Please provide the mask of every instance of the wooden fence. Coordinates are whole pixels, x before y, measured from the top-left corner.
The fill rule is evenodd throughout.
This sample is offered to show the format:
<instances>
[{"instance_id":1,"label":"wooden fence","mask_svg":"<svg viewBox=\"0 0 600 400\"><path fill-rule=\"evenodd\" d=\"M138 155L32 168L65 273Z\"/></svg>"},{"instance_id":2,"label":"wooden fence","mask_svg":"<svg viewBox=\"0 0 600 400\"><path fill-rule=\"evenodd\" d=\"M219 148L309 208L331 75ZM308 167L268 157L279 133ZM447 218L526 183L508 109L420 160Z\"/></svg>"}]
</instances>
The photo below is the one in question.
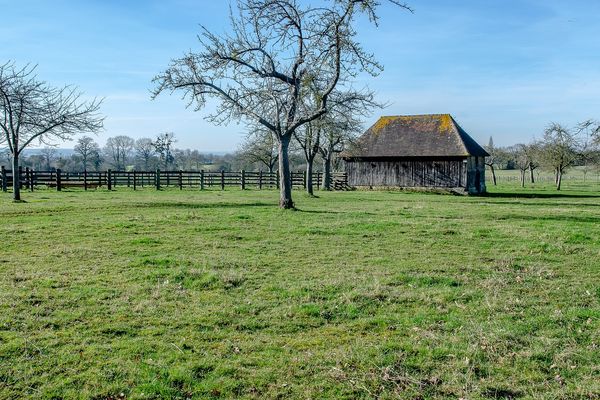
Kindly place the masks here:
<instances>
[{"instance_id":1,"label":"wooden fence","mask_svg":"<svg viewBox=\"0 0 600 400\"><path fill-rule=\"evenodd\" d=\"M64 188L81 188L85 190L101 187L113 190L119 187L128 187L134 190L150 187L158 190L164 187L193 188L197 189L218 188L223 190L227 187L237 187L243 190L248 188L266 189L279 187L278 173L247 171L232 172L218 171L114 171L110 170L95 172L64 172L59 169L55 171L37 171L26 168L19 168L19 174L21 187L31 190L38 186L50 187L60 191ZM332 173L331 188L335 190L348 190L347 174L343 173ZM12 185L12 171L1 167L0 174L0 183L2 190L6 192ZM306 172L292 172L292 187L306 189L307 183ZM323 172L313 173L313 186L320 187L324 179Z\"/></svg>"}]
</instances>

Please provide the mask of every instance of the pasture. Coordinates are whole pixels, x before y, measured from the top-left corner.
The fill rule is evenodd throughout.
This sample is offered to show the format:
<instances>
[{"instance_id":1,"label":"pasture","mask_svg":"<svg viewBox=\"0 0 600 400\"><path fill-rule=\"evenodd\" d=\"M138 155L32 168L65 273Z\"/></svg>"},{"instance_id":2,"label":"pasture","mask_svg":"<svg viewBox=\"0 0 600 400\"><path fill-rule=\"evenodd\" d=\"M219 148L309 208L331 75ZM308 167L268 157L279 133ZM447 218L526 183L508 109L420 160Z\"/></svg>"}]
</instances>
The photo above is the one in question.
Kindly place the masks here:
<instances>
[{"instance_id":1,"label":"pasture","mask_svg":"<svg viewBox=\"0 0 600 400\"><path fill-rule=\"evenodd\" d=\"M115 399L122 398L279 398L283 399L362 398L441 399L600 398L600 191L596 184L567 181L559 194L548 185L520 190L516 183L487 188L492 192L487 198L400 192L321 192L313 199L296 190L297 212L277 209L278 192L250 190L156 190L39 191L23 194L27 204L12 204L9 194L0 194L0 399L31 398Z\"/></svg>"}]
</instances>

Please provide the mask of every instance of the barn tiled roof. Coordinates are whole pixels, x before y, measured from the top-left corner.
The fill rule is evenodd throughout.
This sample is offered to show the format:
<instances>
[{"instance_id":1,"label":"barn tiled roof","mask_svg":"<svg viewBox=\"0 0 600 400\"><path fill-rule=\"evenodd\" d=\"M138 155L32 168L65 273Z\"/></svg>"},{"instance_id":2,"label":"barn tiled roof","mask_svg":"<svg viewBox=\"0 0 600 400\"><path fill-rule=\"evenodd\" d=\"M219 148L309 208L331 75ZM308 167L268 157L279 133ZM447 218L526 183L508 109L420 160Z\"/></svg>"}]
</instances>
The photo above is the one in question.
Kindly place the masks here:
<instances>
[{"instance_id":1,"label":"barn tiled roof","mask_svg":"<svg viewBox=\"0 0 600 400\"><path fill-rule=\"evenodd\" d=\"M422 157L489 156L489 154L464 131L449 114L432 114L428 115L398 116L383 116L359 138L355 146L344 155L346 158L362 157Z\"/></svg>"}]
</instances>

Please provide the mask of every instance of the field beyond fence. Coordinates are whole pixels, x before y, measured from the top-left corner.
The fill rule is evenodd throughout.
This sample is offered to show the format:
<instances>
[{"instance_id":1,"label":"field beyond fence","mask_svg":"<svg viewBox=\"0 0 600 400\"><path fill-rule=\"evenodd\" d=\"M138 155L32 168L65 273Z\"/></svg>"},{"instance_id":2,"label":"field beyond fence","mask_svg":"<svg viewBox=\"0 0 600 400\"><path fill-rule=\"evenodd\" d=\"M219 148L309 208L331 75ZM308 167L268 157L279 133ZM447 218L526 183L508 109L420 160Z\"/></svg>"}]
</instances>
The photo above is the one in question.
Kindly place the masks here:
<instances>
[{"instance_id":1,"label":"field beyond fence","mask_svg":"<svg viewBox=\"0 0 600 400\"><path fill-rule=\"evenodd\" d=\"M194 188L202 190L208 188L217 188L224 189L230 187L266 189L279 187L278 172L248 171L231 172L221 171L186 171L180 170L160 171L114 171L110 170L93 172L65 172L58 169L54 171L37 171L26 168L21 168L19 174L22 188L26 188L33 191L36 186L43 186L55 188L59 191L65 188L81 188L85 190L105 187L112 190L118 187L129 187L134 189L150 187L158 190L164 187ZM348 186L346 173L331 173L330 187L334 190L346 190ZM291 172L292 187L306 189L308 180L306 172ZM12 171L1 167L0 182L3 191L7 191L12 184ZM313 186L319 187L323 184L324 174L317 172L312 175Z\"/></svg>"}]
</instances>

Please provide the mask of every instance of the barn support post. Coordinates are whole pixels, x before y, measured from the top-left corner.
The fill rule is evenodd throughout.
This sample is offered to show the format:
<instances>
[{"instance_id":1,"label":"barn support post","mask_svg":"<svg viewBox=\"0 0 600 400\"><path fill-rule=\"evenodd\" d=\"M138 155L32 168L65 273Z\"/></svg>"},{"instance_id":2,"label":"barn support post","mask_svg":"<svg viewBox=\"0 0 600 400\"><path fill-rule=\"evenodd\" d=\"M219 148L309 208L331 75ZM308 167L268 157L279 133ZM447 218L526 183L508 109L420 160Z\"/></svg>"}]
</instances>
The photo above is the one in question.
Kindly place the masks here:
<instances>
[{"instance_id":1,"label":"barn support post","mask_svg":"<svg viewBox=\"0 0 600 400\"><path fill-rule=\"evenodd\" d=\"M2 190L3 192L7 192L7 177L6 170L4 166L1 166L0 168L1 180Z\"/></svg>"},{"instance_id":2,"label":"barn support post","mask_svg":"<svg viewBox=\"0 0 600 400\"><path fill-rule=\"evenodd\" d=\"M62 190L61 186L62 182L61 169L56 169L56 187L57 191L61 191Z\"/></svg>"}]
</instances>

